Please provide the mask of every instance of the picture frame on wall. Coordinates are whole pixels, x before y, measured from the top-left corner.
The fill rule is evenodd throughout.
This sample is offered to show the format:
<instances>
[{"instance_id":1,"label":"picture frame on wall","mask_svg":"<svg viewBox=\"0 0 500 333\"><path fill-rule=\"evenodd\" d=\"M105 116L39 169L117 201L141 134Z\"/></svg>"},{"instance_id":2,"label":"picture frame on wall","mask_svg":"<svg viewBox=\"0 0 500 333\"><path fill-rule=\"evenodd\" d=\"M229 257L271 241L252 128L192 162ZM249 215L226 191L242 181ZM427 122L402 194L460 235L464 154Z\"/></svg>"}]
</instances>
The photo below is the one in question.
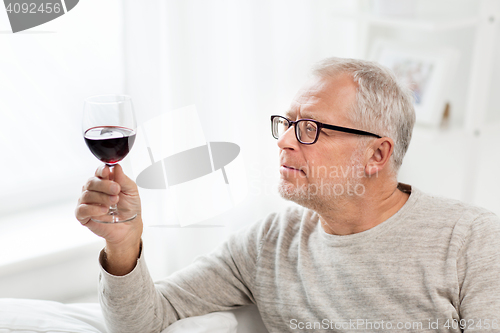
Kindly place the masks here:
<instances>
[{"instance_id":1,"label":"picture frame on wall","mask_svg":"<svg viewBox=\"0 0 500 333\"><path fill-rule=\"evenodd\" d=\"M449 87L453 81L453 77L458 64L459 56L459 51L453 48L447 47L437 47L433 48L425 47L419 47L415 45L405 45L388 40L379 39L374 42L370 52L369 59L375 61L392 70L398 78L400 82L412 90L414 98L414 104L417 124L428 126L437 127L442 123L449 100Z\"/></svg>"}]
</instances>

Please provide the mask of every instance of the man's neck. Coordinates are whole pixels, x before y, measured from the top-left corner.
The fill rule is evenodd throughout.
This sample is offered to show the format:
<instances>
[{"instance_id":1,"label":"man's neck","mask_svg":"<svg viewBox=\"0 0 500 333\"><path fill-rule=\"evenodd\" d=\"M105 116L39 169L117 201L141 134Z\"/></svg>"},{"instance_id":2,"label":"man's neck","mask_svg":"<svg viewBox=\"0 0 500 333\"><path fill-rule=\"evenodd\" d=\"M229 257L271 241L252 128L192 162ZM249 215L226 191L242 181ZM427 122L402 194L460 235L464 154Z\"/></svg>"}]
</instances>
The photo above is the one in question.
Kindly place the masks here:
<instances>
[{"instance_id":1,"label":"man's neck","mask_svg":"<svg viewBox=\"0 0 500 333\"><path fill-rule=\"evenodd\" d=\"M344 200L341 205L337 204L329 209L322 211L318 211L323 228L327 233L337 235L346 235L358 233L372 228L383 222L392 216L400 210L409 198L409 194L398 189L396 184L396 186L381 188L367 188L364 195L354 197Z\"/></svg>"}]
</instances>

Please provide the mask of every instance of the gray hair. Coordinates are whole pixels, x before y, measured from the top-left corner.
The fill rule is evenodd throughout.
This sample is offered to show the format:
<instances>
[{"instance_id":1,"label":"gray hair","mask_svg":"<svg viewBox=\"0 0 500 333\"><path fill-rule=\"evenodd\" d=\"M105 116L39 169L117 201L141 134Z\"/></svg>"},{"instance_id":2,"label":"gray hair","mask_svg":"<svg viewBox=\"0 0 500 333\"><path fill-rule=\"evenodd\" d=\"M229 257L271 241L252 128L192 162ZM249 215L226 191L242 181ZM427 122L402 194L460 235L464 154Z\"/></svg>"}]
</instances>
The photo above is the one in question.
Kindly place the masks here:
<instances>
[{"instance_id":1,"label":"gray hair","mask_svg":"<svg viewBox=\"0 0 500 333\"><path fill-rule=\"evenodd\" d=\"M397 174L410 143L415 119L415 113L413 105L413 96L411 91L402 85L390 70L374 62L355 59L346 59L333 57L322 60L313 67L312 74L321 77L335 77L341 74L349 74L357 85L356 102L349 116L353 124L361 129L391 138L395 144L392 157L393 171Z\"/></svg>"}]
</instances>

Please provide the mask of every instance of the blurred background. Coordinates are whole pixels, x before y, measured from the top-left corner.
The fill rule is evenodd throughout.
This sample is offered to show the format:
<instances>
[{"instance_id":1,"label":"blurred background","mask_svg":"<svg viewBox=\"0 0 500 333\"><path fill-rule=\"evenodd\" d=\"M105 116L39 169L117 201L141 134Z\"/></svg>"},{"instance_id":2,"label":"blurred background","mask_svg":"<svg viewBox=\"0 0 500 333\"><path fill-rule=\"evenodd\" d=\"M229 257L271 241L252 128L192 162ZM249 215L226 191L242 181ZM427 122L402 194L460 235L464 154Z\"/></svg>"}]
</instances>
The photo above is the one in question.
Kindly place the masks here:
<instances>
[{"instance_id":1,"label":"blurred background","mask_svg":"<svg viewBox=\"0 0 500 333\"><path fill-rule=\"evenodd\" d=\"M418 120L410 147L400 172L400 180L429 193L450 197L482 206L500 215L499 173L500 119L500 42L500 0L282 0L243 1L227 0L109 1L85 0L64 16L30 30L12 34L6 12L0 9L0 172L0 296L45 299L67 302L96 301L98 268L97 256L104 243L75 220L74 210L82 186L100 164L85 146L81 126L83 100L92 94L125 93L132 96L139 124L162 113L190 105L196 105L206 141L232 141L240 146L244 166L242 172L248 180L248 193L243 203L208 222L220 226L209 228L160 227L169 214L160 202L143 191L143 211L147 214L144 238L146 260L155 280L187 265L197 256L212 250L232 232L290 204L279 197L276 190L278 175L277 145L270 132L269 115L284 113L297 89L306 81L313 62L331 56L377 60L392 68L415 91ZM130 161L121 163L131 176Z\"/></svg>"}]
</instances>

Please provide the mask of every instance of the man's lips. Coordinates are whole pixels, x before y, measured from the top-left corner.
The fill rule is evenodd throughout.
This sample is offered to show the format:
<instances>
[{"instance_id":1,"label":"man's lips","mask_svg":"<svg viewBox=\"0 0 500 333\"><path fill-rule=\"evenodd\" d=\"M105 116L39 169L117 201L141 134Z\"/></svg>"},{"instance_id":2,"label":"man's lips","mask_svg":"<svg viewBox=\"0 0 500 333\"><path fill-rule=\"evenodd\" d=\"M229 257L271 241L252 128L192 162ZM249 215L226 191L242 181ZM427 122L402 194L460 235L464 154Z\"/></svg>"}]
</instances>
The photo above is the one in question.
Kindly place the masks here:
<instances>
[{"instance_id":1,"label":"man's lips","mask_svg":"<svg viewBox=\"0 0 500 333\"><path fill-rule=\"evenodd\" d=\"M283 164L282 163L280 170L281 172L285 172L290 173L288 172L293 172L302 173L300 174L305 175L305 172L301 169L290 166Z\"/></svg>"}]
</instances>

